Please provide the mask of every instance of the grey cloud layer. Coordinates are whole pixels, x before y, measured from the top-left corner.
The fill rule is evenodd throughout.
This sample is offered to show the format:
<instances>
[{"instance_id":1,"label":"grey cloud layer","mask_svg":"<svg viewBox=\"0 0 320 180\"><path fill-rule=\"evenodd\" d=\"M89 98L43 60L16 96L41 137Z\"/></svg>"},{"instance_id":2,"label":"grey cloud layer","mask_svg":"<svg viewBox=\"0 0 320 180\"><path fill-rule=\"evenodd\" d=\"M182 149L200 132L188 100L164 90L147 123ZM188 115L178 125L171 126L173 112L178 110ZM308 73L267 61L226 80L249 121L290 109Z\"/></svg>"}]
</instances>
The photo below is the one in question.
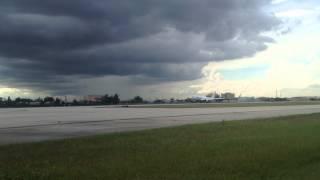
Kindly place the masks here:
<instances>
[{"instance_id":1,"label":"grey cloud layer","mask_svg":"<svg viewBox=\"0 0 320 180\"><path fill-rule=\"evenodd\" d=\"M207 62L251 56L257 52L266 49L265 43L272 42L272 39L262 36L261 32L270 31L281 23L273 15L266 12L264 8L270 5L271 0L140 0L97 0L93 1L79 0L1 0L0 5L0 66L5 67L5 71L0 71L0 75L13 79L18 82L32 82L59 81L59 77L81 75L97 77L99 76L114 75L128 76L141 75L165 81L189 80L199 78L201 67Z\"/></svg>"}]
</instances>

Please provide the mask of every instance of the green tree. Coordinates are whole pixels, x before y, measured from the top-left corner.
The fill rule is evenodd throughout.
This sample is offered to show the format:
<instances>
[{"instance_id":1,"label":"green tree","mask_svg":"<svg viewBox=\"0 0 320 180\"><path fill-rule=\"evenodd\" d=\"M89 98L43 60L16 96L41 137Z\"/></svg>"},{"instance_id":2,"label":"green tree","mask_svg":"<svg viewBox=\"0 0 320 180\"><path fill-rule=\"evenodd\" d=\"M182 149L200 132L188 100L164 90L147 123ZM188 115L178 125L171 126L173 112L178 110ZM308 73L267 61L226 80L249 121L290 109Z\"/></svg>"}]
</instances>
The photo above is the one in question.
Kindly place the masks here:
<instances>
[{"instance_id":1,"label":"green tree","mask_svg":"<svg viewBox=\"0 0 320 180\"><path fill-rule=\"evenodd\" d=\"M44 100L44 102L48 102L53 103L55 101L53 97L45 97Z\"/></svg>"},{"instance_id":2,"label":"green tree","mask_svg":"<svg viewBox=\"0 0 320 180\"><path fill-rule=\"evenodd\" d=\"M75 98L72 103L72 105L79 105L79 103Z\"/></svg>"},{"instance_id":3,"label":"green tree","mask_svg":"<svg viewBox=\"0 0 320 180\"><path fill-rule=\"evenodd\" d=\"M102 103L106 105L111 104L111 96L110 98L108 94L107 94L103 96L102 99Z\"/></svg>"},{"instance_id":4,"label":"green tree","mask_svg":"<svg viewBox=\"0 0 320 180\"><path fill-rule=\"evenodd\" d=\"M60 98L56 98L55 101L55 105L61 105L61 99Z\"/></svg>"},{"instance_id":5,"label":"green tree","mask_svg":"<svg viewBox=\"0 0 320 180\"><path fill-rule=\"evenodd\" d=\"M143 98L139 96L135 96L131 101L131 103L139 104L143 103Z\"/></svg>"},{"instance_id":6,"label":"green tree","mask_svg":"<svg viewBox=\"0 0 320 180\"><path fill-rule=\"evenodd\" d=\"M113 97L113 104L119 104L120 103L120 99L118 95L119 94L115 94Z\"/></svg>"},{"instance_id":7,"label":"green tree","mask_svg":"<svg viewBox=\"0 0 320 180\"><path fill-rule=\"evenodd\" d=\"M6 104L10 106L11 104L12 106L12 101L10 96L8 96Z\"/></svg>"}]
</instances>

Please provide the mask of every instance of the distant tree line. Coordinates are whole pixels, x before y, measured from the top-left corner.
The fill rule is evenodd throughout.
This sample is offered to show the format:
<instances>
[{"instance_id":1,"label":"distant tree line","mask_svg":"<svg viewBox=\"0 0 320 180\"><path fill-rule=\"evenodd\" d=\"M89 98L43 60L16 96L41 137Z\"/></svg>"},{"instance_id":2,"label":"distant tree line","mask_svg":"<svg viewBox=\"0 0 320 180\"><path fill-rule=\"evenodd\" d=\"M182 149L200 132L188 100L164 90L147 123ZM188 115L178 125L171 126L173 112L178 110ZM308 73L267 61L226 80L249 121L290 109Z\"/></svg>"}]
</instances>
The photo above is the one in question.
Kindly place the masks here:
<instances>
[{"instance_id":1,"label":"distant tree line","mask_svg":"<svg viewBox=\"0 0 320 180\"><path fill-rule=\"evenodd\" d=\"M41 106L64 106L66 103L60 99L59 98L49 97L40 98L40 97L36 99L26 98L22 98L18 97L14 99L13 99L9 96L8 98L4 98L0 97L0 107L16 107Z\"/></svg>"},{"instance_id":2,"label":"distant tree line","mask_svg":"<svg viewBox=\"0 0 320 180\"><path fill-rule=\"evenodd\" d=\"M111 104L115 105L120 103L120 99L118 95L119 94L112 95L114 96L110 95L110 97L107 93L106 95L104 95L102 99L102 103L105 105L109 105Z\"/></svg>"},{"instance_id":3,"label":"distant tree line","mask_svg":"<svg viewBox=\"0 0 320 180\"><path fill-rule=\"evenodd\" d=\"M266 97L260 97L258 98L257 99L257 100L267 102L274 102L285 101L289 101L289 99L287 98L282 98L278 97L274 98Z\"/></svg>"},{"instance_id":4,"label":"distant tree line","mask_svg":"<svg viewBox=\"0 0 320 180\"><path fill-rule=\"evenodd\" d=\"M118 94L111 95L107 94L103 95L105 96L98 96L94 98L88 99L85 98L81 99L77 99L67 100L67 98L63 98L55 97L48 96L43 98L40 97L35 99L27 98L23 98L19 97L15 98L11 98L10 96L6 98L0 97L0 107L40 107L61 106L80 106L101 105L108 105L129 104L139 104L146 103L141 96L136 96L133 98L128 100L122 101L121 100Z\"/></svg>"},{"instance_id":5,"label":"distant tree line","mask_svg":"<svg viewBox=\"0 0 320 180\"><path fill-rule=\"evenodd\" d=\"M145 102L143 98L139 96L135 96L134 98L126 101L122 101L122 104L139 104L148 103L146 100Z\"/></svg>"},{"instance_id":6,"label":"distant tree line","mask_svg":"<svg viewBox=\"0 0 320 180\"><path fill-rule=\"evenodd\" d=\"M35 99L18 97L16 98L11 98L10 96L6 98L0 97L0 107L39 107L62 106L80 106L103 105L119 105L144 104L149 103L153 104L184 103L206 103L201 101L193 99L194 98L178 99L173 98L167 99L157 99L153 101L148 101L144 100L141 96L136 96L131 99L127 100L121 100L118 94L111 95L107 94L101 96L85 96L87 97L82 99L78 98L72 99L65 97L53 97L49 96L42 98L40 97ZM225 93L219 94L215 93L211 93L205 96L208 97L222 98L224 102L234 102L232 100L244 102L242 101L247 99L244 97L235 97L235 93ZM284 98L260 97L256 98L251 96L248 101L274 102L281 101L288 101L299 98ZM320 97L303 97L303 99L311 101L320 101Z\"/></svg>"}]
</instances>

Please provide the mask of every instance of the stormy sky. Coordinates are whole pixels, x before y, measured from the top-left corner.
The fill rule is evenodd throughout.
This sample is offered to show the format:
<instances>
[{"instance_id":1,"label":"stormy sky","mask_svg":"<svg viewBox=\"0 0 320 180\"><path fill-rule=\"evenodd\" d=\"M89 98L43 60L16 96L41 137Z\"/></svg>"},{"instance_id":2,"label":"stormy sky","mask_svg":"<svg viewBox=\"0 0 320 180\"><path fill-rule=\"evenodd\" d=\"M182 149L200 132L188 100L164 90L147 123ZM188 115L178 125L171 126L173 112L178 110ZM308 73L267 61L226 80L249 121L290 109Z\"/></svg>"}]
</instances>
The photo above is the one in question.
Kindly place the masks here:
<instances>
[{"instance_id":1,"label":"stormy sky","mask_svg":"<svg viewBox=\"0 0 320 180\"><path fill-rule=\"evenodd\" d=\"M247 59L254 58L258 54L266 51L273 45L278 43L278 39L292 32L297 25L302 23L297 19L293 20L287 17L285 13L298 5L296 1L248 0L102 0L90 1L86 0L0 0L0 93L2 87L2 94L9 92L25 94L77 95L113 93L118 92L124 97L146 92L149 97L161 97L168 93L173 96L181 94L186 95L203 91L210 91L215 89L202 90L206 86L204 81L209 79L210 83L216 83L208 78L204 70L214 63L234 62L240 59ZM309 5L316 2L310 0ZM233 69L228 74L232 76ZM216 84L211 85L217 89Z\"/></svg>"}]
</instances>

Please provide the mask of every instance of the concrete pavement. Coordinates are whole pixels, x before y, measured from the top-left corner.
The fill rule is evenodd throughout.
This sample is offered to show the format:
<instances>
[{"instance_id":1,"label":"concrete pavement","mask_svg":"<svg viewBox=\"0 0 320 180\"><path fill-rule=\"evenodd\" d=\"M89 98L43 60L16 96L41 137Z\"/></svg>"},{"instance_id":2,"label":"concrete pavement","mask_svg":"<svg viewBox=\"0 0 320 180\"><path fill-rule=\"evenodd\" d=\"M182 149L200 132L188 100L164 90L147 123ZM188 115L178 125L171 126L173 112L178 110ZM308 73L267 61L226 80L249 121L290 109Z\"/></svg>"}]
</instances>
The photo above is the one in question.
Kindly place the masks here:
<instances>
[{"instance_id":1,"label":"concrete pavement","mask_svg":"<svg viewBox=\"0 0 320 180\"><path fill-rule=\"evenodd\" d=\"M45 140L60 139L84 136L107 133L139 130L174 126L197 123L214 122L225 120L238 120L258 118L273 117L301 114L320 113L320 105L300 105L298 106L277 106L255 107L239 107L217 108L126 108L104 107L62 107L40 108L4 109L0 109L0 144L6 144L41 141Z\"/></svg>"}]
</instances>

